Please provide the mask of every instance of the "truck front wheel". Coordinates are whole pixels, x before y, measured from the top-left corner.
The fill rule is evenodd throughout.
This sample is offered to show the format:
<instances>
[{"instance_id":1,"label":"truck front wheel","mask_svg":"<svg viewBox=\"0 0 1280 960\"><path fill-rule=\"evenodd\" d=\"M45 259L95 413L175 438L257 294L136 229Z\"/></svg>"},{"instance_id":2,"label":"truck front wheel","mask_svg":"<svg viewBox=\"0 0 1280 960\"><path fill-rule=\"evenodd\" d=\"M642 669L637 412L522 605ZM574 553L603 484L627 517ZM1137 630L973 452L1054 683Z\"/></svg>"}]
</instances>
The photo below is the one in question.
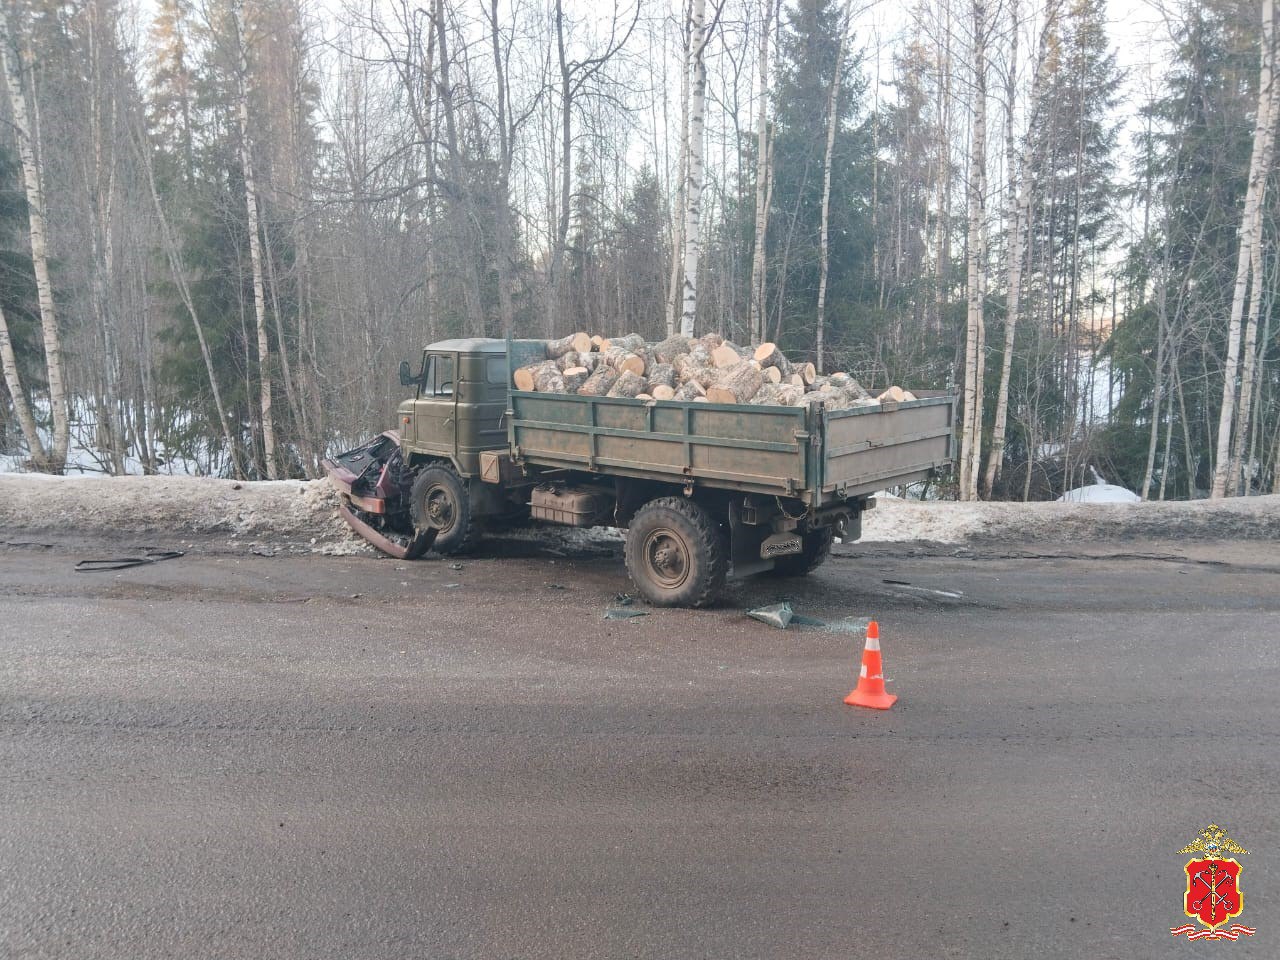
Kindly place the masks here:
<instances>
[{"instance_id":1,"label":"truck front wheel","mask_svg":"<svg viewBox=\"0 0 1280 960\"><path fill-rule=\"evenodd\" d=\"M782 577L803 576L811 572L828 559L834 536L834 527L825 525L802 534L802 549L800 553L776 558L771 575Z\"/></svg>"},{"instance_id":2,"label":"truck front wheel","mask_svg":"<svg viewBox=\"0 0 1280 960\"><path fill-rule=\"evenodd\" d=\"M413 483L410 499L411 518L416 532L431 529L438 531L433 545L436 552L445 555L464 553L474 545L475 526L471 513L470 497L464 482L449 465L433 464L420 470Z\"/></svg>"},{"instance_id":3,"label":"truck front wheel","mask_svg":"<svg viewBox=\"0 0 1280 960\"><path fill-rule=\"evenodd\" d=\"M679 497L665 497L651 501L640 508L631 520L626 539L625 554L628 571L639 593L656 606L704 607L714 601L723 587L727 572L727 553L720 529L713 516L695 502Z\"/></svg>"}]
</instances>

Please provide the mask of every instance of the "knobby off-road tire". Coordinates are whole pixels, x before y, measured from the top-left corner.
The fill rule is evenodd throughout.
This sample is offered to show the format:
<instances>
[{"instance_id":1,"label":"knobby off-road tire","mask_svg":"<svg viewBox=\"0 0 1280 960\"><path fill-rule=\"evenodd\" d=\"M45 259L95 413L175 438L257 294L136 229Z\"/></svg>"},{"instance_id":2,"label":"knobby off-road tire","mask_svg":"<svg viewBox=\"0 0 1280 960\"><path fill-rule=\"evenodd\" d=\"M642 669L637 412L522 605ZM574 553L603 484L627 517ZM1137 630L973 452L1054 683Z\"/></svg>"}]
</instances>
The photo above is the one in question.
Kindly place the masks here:
<instances>
[{"instance_id":1,"label":"knobby off-road tire","mask_svg":"<svg viewBox=\"0 0 1280 960\"><path fill-rule=\"evenodd\" d=\"M414 480L410 497L410 510L414 529L420 531L432 527L439 531L432 546L437 553L445 555L464 554L474 547L477 536L477 528L471 513L470 499L466 483L449 464L432 464L421 469Z\"/></svg>"},{"instance_id":2,"label":"knobby off-road tire","mask_svg":"<svg viewBox=\"0 0 1280 960\"><path fill-rule=\"evenodd\" d=\"M632 519L628 529L625 550L627 569L639 593L655 606L705 607L715 600L724 586L728 564L728 554L722 533L713 516L693 501L677 496L656 499L642 506Z\"/></svg>"},{"instance_id":3,"label":"knobby off-road tire","mask_svg":"<svg viewBox=\"0 0 1280 960\"><path fill-rule=\"evenodd\" d=\"M834 528L830 526L823 526L802 535L802 549L800 553L776 558L773 567L769 574L776 577L795 577L809 574L828 559L834 536Z\"/></svg>"}]
</instances>

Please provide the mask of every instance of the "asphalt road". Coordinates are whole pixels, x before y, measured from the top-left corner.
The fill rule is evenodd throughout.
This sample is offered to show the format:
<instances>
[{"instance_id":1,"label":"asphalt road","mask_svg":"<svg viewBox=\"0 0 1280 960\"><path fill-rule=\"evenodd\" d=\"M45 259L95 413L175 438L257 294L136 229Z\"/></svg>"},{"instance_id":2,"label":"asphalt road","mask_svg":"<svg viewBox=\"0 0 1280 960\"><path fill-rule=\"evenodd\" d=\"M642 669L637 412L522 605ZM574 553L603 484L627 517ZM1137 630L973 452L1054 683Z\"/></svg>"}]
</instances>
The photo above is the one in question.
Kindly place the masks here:
<instances>
[{"instance_id":1,"label":"asphalt road","mask_svg":"<svg viewBox=\"0 0 1280 960\"><path fill-rule=\"evenodd\" d=\"M498 558L406 564L365 558L192 556L123 573L73 574L74 559L127 544L78 549L27 544L0 548L0 957L80 958L831 958L1267 956L1280 954L1280 546L1127 544L1019 549L853 548L806 582L748 582L713 612L661 611L624 623L601 618L625 577L615 551L546 553L509 543ZM1182 922L1182 846L1213 820L1243 844L1244 921L1259 932L1232 945L1175 942L1168 931ZM896 707L886 714L842 705L857 670L861 636L816 628L778 631L743 617L743 606L784 595L812 617L877 616Z\"/></svg>"}]
</instances>

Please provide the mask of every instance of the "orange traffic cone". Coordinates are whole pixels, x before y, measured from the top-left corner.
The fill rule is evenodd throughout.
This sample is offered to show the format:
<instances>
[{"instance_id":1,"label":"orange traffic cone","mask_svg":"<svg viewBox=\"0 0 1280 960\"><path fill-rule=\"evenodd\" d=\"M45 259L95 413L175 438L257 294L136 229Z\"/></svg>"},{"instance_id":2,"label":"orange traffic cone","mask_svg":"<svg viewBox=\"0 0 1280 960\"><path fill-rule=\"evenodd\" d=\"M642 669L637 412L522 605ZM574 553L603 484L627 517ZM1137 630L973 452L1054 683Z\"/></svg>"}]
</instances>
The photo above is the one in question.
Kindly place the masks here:
<instances>
[{"instance_id":1,"label":"orange traffic cone","mask_svg":"<svg viewBox=\"0 0 1280 960\"><path fill-rule=\"evenodd\" d=\"M857 686L844 700L845 704L888 710L897 699L897 695L886 693L879 639L878 623L873 620L868 625L867 634Z\"/></svg>"}]
</instances>

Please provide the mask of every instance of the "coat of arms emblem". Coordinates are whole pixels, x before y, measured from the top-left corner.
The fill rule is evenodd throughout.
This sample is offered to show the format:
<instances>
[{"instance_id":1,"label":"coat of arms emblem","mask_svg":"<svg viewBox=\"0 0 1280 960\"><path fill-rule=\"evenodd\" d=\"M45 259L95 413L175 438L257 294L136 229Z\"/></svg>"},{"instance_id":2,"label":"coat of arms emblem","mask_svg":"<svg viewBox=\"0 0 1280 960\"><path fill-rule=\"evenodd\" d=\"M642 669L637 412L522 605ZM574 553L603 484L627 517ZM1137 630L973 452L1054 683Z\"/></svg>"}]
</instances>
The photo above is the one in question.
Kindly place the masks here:
<instances>
[{"instance_id":1,"label":"coat of arms emblem","mask_svg":"<svg viewBox=\"0 0 1280 960\"><path fill-rule=\"evenodd\" d=\"M1189 844L1177 852L1196 855L1185 864L1186 886L1184 897L1184 911L1187 917L1201 921L1202 929L1188 923L1170 930L1177 938L1184 935L1190 940L1236 940L1241 936L1252 936L1257 930L1239 923L1225 924L1242 913L1245 899L1240 885L1241 863L1226 854L1248 854L1246 850L1227 835L1226 831L1212 822Z\"/></svg>"}]
</instances>

